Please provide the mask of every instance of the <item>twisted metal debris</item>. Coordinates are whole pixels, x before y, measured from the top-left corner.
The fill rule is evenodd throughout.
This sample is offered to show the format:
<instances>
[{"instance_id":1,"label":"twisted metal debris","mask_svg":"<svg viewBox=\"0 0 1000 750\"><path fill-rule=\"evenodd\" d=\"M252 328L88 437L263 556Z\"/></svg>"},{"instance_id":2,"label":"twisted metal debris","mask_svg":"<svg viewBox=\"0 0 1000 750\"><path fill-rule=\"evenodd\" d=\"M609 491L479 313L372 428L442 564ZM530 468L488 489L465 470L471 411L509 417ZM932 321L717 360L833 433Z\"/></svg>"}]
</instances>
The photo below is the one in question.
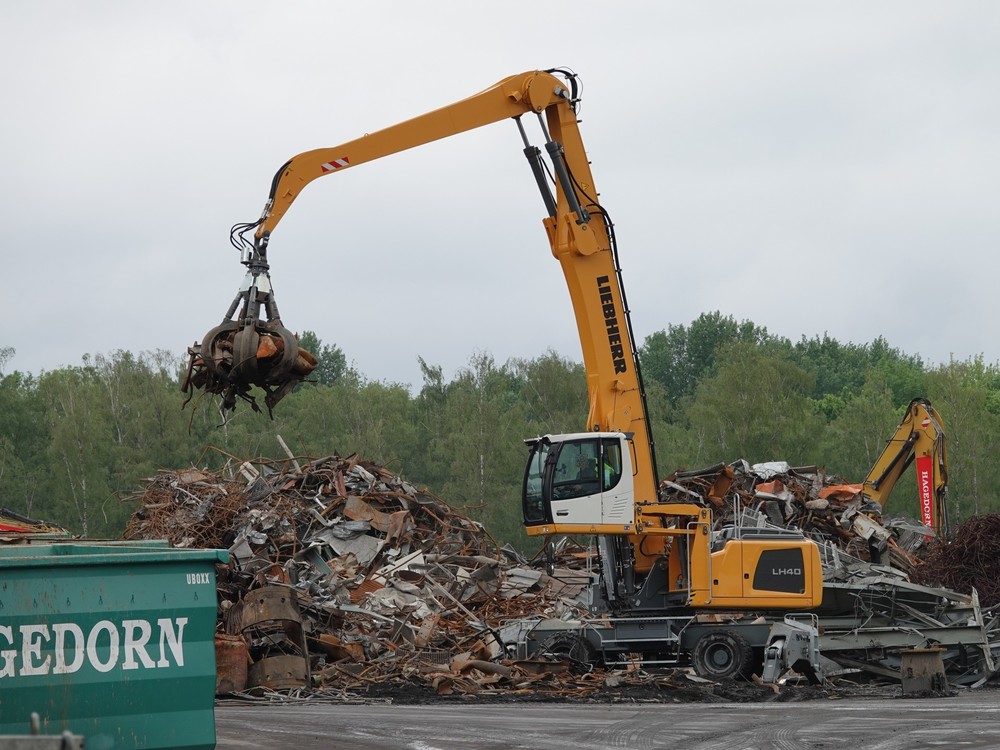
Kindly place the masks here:
<instances>
[{"instance_id":1,"label":"twisted metal debris","mask_svg":"<svg viewBox=\"0 0 1000 750\"><path fill-rule=\"evenodd\" d=\"M140 506L125 530L126 539L166 539L175 546L227 548L233 563L219 574L219 633L246 638L250 660L276 668L248 676L248 687L290 688L307 686L371 691L395 680L416 681L444 693L484 689L492 684L541 686L552 678L515 666L484 666L504 653L494 629L508 619L571 608L586 579L578 572L558 569L552 576L527 567L513 550L502 550L480 524L378 465L356 457L335 455L301 464L296 460L243 462L232 473L192 469L158 474L138 497ZM258 607L248 625L247 602L276 588L287 591L294 600L295 612L272 599Z\"/></svg>"},{"instance_id":2,"label":"twisted metal debris","mask_svg":"<svg viewBox=\"0 0 1000 750\"><path fill-rule=\"evenodd\" d=\"M991 607L1000 604L1000 514L985 514L971 517L959 527L949 541L934 540L931 544L925 559L912 576L916 582L947 587L959 591L977 590L982 606Z\"/></svg>"},{"instance_id":3,"label":"twisted metal debris","mask_svg":"<svg viewBox=\"0 0 1000 750\"><path fill-rule=\"evenodd\" d=\"M676 696L688 691L713 692L692 676L652 677L639 667L606 671L548 655L517 661L502 636L504 625L522 618L584 618L596 552L564 539L544 558L527 562L510 548L501 548L480 524L385 468L357 457L332 455L317 460L231 461L226 470L161 471L137 497L140 506L124 532L127 539L166 539L175 546L226 548L233 562L220 570L217 660L221 668L253 662L247 673L227 674L223 692L323 696L329 699L400 697L416 688L442 695L535 695L580 698L626 688ZM822 545L829 612L823 622L822 648L835 662L828 675L898 675L900 650L931 641L945 647L945 664L954 683L975 684L987 678L1000 627L996 613L985 612L972 590L987 583L960 571L999 557L993 546L1000 520L992 519L969 528L961 554L956 546L933 542L927 568L919 564L927 543L927 528L913 522L884 522L855 486L815 468L740 462L673 474L660 485L665 496L712 504L719 528L737 521L801 528ZM963 594L927 586L948 584ZM928 575L907 580L914 569Z\"/></svg>"},{"instance_id":4,"label":"twisted metal debris","mask_svg":"<svg viewBox=\"0 0 1000 750\"><path fill-rule=\"evenodd\" d=\"M771 462L752 465L742 459L729 464L720 464L700 470L675 472L660 484L660 490L667 498L680 502L696 497L712 506L716 527L721 528L749 512L759 514L771 525L786 528L798 528L815 540L833 547L858 561L887 563L908 574L918 563L930 531L910 518L883 519L881 505L864 497L862 485L851 483L816 466L793 467L784 462Z\"/></svg>"}]
</instances>

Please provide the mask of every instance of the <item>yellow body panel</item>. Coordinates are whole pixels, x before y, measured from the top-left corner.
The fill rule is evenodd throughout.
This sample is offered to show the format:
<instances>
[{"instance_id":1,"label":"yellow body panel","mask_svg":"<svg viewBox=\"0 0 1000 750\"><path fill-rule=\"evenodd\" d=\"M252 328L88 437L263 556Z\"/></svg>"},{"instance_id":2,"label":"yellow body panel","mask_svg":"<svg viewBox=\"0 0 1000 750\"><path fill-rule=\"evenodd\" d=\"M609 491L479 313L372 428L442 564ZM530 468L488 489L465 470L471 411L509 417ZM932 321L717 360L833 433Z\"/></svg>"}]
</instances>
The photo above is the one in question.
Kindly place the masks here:
<instances>
[{"instance_id":1,"label":"yellow body panel","mask_svg":"<svg viewBox=\"0 0 1000 750\"><path fill-rule=\"evenodd\" d=\"M822 570L817 545L807 540L765 540L743 539L730 541L720 550L712 553L709 566L712 583L710 599L691 603L701 607L748 609L812 609L822 603ZM768 562L765 556L776 553L794 556L800 561L783 576L776 575L775 564ZM765 579L780 580L787 578L795 581L793 586L769 587L761 582Z\"/></svg>"},{"instance_id":2,"label":"yellow body panel","mask_svg":"<svg viewBox=\"0 0 1000 750\"><path fill-rule=\"evenodd\" d=\"M526 527L525 531L528 536L577 535L627 534L632 534L633 530L630 525L579 524L554 523L543 525Z\"/></svg>"}]
</instances>

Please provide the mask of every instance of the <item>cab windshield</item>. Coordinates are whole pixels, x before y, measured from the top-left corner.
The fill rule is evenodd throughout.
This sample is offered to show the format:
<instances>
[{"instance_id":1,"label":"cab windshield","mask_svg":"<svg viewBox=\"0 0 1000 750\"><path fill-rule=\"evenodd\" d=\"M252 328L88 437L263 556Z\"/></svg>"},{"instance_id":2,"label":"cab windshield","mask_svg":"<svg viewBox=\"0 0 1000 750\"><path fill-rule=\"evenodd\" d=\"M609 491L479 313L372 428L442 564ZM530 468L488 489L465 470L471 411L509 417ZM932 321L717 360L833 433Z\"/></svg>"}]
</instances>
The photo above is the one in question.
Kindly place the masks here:
<instances>
[{"instance_id":1,"label":"cab windshield","mask_svg":"<svg viewBox=\"0 0 1000 750\"><path fill-rule=\"evenodd\" d=\"M526 525L538 525L553 522L550 502L595 496L615 488L621 480L623 461L621 443L616 439L595 437L554 443L542 440L532 446L524 476L522 503L523 518Z\"/></svg>"}]
</instances>

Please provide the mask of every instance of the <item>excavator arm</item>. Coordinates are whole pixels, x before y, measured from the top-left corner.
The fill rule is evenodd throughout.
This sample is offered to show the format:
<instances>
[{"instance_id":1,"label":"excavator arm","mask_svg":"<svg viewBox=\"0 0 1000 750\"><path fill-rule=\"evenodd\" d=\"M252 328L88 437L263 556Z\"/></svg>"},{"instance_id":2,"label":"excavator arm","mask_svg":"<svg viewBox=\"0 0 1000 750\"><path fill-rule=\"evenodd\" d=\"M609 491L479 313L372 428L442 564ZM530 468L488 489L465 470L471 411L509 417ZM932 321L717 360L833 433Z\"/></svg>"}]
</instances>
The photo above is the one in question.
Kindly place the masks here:
<instances>
[{"instance_id":1,"label":"excavator arm","mask_svg":"<svg viewBox=\"0 0 1000 750\"><path fill-rule=\"evenodd\" d=\"M927 399L917 398L911 401L901 422L867 475L863 485L864 494L885 507L901 475L912 464L916 465L917 484L921 521L941 537L947 536L949 532L947 508L947 464L943 421Z\"/></svg>"},{"instance_id":2,"label":"excavator arm","mask_svg":"<svg viewBox=\"0 0 1000 750\"><path fill-rule=\"evenodd\" d=\"M573 111L573 103L566 83L547 72L533 71L506 78L488 89L466 99L334 147L317 149L299 154L284 164L275 175L264 211L255 229L256 244L265 243L303 189L313 180L348 168L497 122L531 113L540 114L561 107Z\"/></svg>"},{"instance_id":3,"label":"excavator arm","mask_svg":"<svg viewBox=\"0 0 1000 750\"><path fill-rule=\"evenodd\" d=\"M221 394L224 408L233 408L240 397L256 406L250 387L262 387L269 410L316 365L281 322L269 273L267 254L272 234L301 191L313 180L395 153L499 121L514 120L546 211L543 222L553 256L559 261L569 292L580 338L589 395L589 411L584 433L541 436L530 441L522 495L524 524L529 535L599 534L604 597L611 608L660 608L684 605L727 608L749 606L785 609L816 605L821 595L817 547L801 537L745 541L737 537L714 550L710 509L699 504L659 503L654 448L611 219L600 203L577 122L576 77L564 71L531 71L507 78L472 97L338 146L306 152L290 159L276 172L263 213L258 221L234 226L230 237L248 271L222 322L190 349L190 366L184 389ZM537 116L546 152L530 143L523 116Z\"/></svg>"},{"instance_id":4,"label":"excavator arm","mask_svg":"<svg viewBox=\"0 0 1000 750\"><path fill-rule=\"evenodd\" d=\"M531 71L505 78L486 90L460 101L337 146L304 152L288 160L275 174L262 215L256 222L235 225L231 237L247 270L243 284L221 323L192 348L186 390L202 389L222 395L224 407L233 408L239 396L256 405L250 393L252 385L263 388L268 409L309 373L311 355L297 348L297 343L281 321L269 275L268 246L273 232L303 189L313 180L399 152L500 121L514 119L547 213L543 221L553 255L559 260L569 289L581 342L590 402L586 429L629 433L636 466L636 494L648 502L656 498L656 467L640 375L620 275L611 221L600 204L578 125L575 76L561 71ZM540 148L530 143L522 117L534 114L542 131L546 161Z\"/></svg>"}]
</instances>

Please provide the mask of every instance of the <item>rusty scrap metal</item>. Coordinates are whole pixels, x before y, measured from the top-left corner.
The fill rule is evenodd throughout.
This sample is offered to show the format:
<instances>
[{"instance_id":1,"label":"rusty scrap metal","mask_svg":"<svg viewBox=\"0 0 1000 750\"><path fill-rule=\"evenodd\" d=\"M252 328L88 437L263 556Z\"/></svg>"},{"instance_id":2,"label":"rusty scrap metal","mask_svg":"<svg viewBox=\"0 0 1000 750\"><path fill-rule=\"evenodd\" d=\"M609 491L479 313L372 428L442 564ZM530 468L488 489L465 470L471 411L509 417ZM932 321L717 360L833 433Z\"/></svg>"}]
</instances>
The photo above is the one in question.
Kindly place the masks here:
<instances>
[{"instance_id":1,"label":"rusty scrap metal","mask_svg":"<svg viewBox=\"0 0 1000 750\"><path fill-rule=\"evenodd\" d=\"M32 519L5 508L0 508L0 543L18 543L24 540L24 535L50 535L69 536L69 532L65 529L43 521Z\"/></svg>"},{"instance_id":2,"label":"rusty scrap metal","mask_svg":"<svg viewBox=\"0 0 1000 750\"><path fill-rule=\"evenodd\" d=\"M270 415L274 406L316 367L317 361L313 355L298 346L297 337L283 325L277 306L266 256L266 240L261 243L252 243L244 236L258 224L236 224L231 231L231 243L241 251L241 262L247 270L238 292L219 325L209 330L202 340L188 349L189 367L181 388L188 396L185 405L197 390L220 395L223 412L236 408L237 398L246 401L256 411L260 411L251 388L260 387L265 393L265 404Z\"/></svg>"},{"instance_id":3,"label":"rusty scrap metal","mask_svg":"<svg viewBox=\"0 0 1000 750\"><path fill-rule=\"evenodd\" d=\"M224 632L217 632L215 636L215 650L217 679L215 691L217 696L244 691L247 686L247 675L249 664L249 653L246 641L242 635L231 635Z\"/></svg>"},{"instance_id":4,"label":"rusty scrap metal","mask_svg":"<svg viewBox=\"0 0 1000 750\"><path fill-rule=\"evenodd\" d=\"M247 681L248 688L253 688L259 686L275 690L307 687L310 679L307 666L307 661L300 656L290 655L279 655L257 660L249 667Z\"/></svg>"},{"instance_id":5,"label":"rusty scrap metal","mask_svg":"<svg viewBox=\"0 0 1000 750\"><path fill-rule=\"evenodd\" d=\"M253 655L254 663L248 672L247 687L260 686L277 689L308 687L310 682L309 652L294 589L282 586L262 586L247 593L242 601L241 630L249 646L249 653Z\"/></svg>"},{"instance_id":6,"label":"rusty scrap metal","mask_svg":"<svg viewBox=\"0 0 1000 750\"><path fill-rule=\"evenodd\" d=\"M663 498L678 502L691 502L691 497L703 497L712 507L717 529L733 523L749 511L761 514L771 525L800 529L817 541L830 543L857 560L889 564L909 574L918 562L917 554L925 547L926 532L915 534L908 519L883 519L881 505L863 496L862 485L849 483L817 466L795 467L776 461L752 465L739 459L731 464L720 464L700 470L675 472L660 484Z\"/></svg>"},{"instance_id":7,"label":"rusty scrap metal","mask_svg":"<svg viewBox=\"0 0 1000 750\"><path fill-rule=\"evenodd\" d=\"M233 459L222 472L194 468L157 474L138 496L139 507L129 522L125 538L167 539L176 546L229 548L232 562L218 570L219 633L246 638L253 665L248 674L249 692L273 701L275 694L377 699L404 696L418 690L440 695L547 695L559 699L646 692L654 699L706 699L719 686L692 683L681 668L653 678L632 663L627 670L592 669L558 647L517 662L504 641L505 625L526 619L587 617L586 596L597 567L596 550L571 539L560 540L530 560L498 545L480 524L383 467L353 455L250 462ZM846 675L862 670L879 679L898 672L899 648L923 647L923 631L943 641L948 678L954 685L979 682L1000 638L1000 620L970 596L909 584L905 572L921 569L927 529L915 522L893 526L868 507L854 487L813 467L737 463L671 475L660 487L665 497L711 503L720 526L748 522L800 527L820 543L834 617L823 621L825 650ZM986 526L970 533L964 558L972 565L1000 558L989 543L1000 535ZM871 530L858 516L892 532L881 553L889 565L871 561L881 540L862 537Z\"/></svg>"},{"instance_id":8,"label":"rusty scrap metal","mask_svg":"<svg viewBox=\"0 0 1000 750\"><path fill-rule=\"evenodd\" d=\"M255 385L264 391L264 403L270 415L276 404L315 369L317 361L313 354L298 346L297 337L281 325L278 320L241 326L229 321L210 330L201 341L188 348L189 363L186 376L182 384L182 392L187 393L186 405L197 390L221 396L222 410L234 410L238 398L246 401L255 412L260 410L252 390Z\"/></svg>"},{"instance_id":9,"label":"rusty scrap metal","mask_svg":"<svg viewBox=\"0 0 1000 750\"><path fill-rule=\"evenodd\" d=\"M433 689L461 693L509 684L515 671L498 665L506 654L494 632L503 621L545 612L552 615L571 607L589 580L577 571L555 571L553 576L534 569L509 550L505 553L480 524L380 466L353 456L332 456L314 460L231 462L228 469L217 473L202 469L158 473L138 496L139 506L126 528L126 539L165 539L179 547L217 547L230 549L232 563L218 572L219 632L245 636L253 663L247 681L249 690L300 688L312 682L313 690L349 688L364 691L392 680L416 681ZM518 684L536 679L519 671Z\"/></svg>"},{"instance_id":10,"label":"rusty scrap metal","mask_svg":"<svg viewBox=\"0 0 1000 750\"><path fill-rule=\"evenodd\" d=\"M927 555L914 574L915 581L929 585L937 585L960 591L977 590L981 604L985 607L992 607L1000 604L1000 514L986 514L972 517L963 523L949 541L933 540Z\"/></svg>"}]
</instances>

